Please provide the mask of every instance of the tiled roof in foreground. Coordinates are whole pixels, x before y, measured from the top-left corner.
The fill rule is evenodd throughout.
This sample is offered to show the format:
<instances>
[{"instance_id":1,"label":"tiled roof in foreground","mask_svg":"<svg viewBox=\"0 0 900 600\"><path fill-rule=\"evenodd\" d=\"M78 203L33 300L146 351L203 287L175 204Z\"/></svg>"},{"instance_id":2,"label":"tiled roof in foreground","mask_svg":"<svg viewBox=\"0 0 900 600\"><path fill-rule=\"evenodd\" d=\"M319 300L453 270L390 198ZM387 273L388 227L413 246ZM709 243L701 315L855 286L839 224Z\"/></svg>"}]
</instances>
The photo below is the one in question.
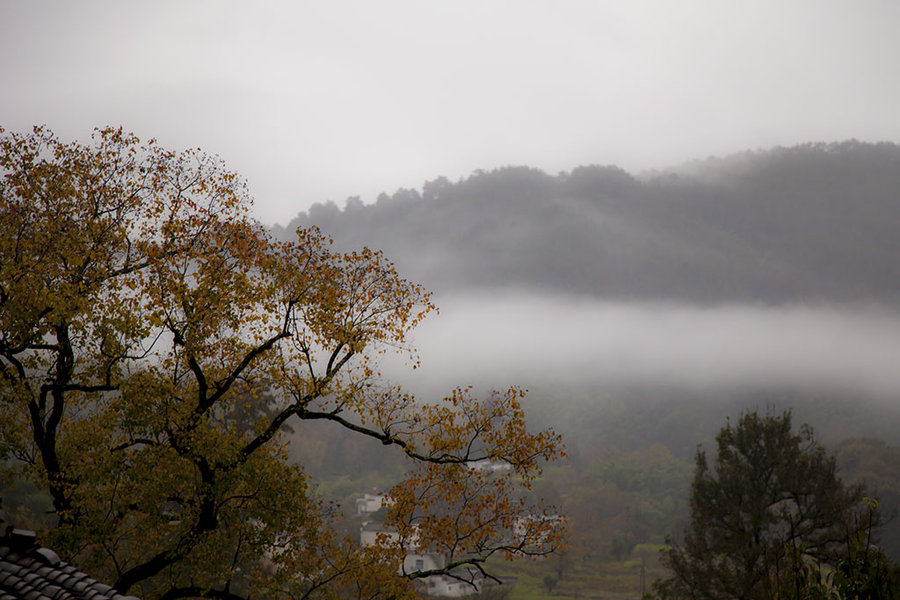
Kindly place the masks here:
<instances>
[{"instance_id":1,"label":"tiled roof in foreground","mask_svg":"<svg viewBox=\"0 0 900 600\"><path fill-rule=\"evenodd\" d=\"M0 539L0 600L139 600L134 597L120 595L111 587L95 580L59 558L53 551L36 543L35 532L7 527L4 534ZM4 524L0 520L0 528Z\"/></svg>"}]
</instances>

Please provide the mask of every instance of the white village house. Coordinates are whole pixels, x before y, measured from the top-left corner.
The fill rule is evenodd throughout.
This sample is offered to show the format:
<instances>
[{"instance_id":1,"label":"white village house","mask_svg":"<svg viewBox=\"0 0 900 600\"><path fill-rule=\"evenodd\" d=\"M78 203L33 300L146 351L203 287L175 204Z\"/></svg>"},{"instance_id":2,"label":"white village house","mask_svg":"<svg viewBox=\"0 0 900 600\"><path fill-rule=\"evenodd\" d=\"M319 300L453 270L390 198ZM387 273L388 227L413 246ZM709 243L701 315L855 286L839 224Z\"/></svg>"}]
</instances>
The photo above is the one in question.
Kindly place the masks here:
<instances>
[{"instance_id":1,"label":"white village house","mask_svg":"<svg viewBox=\"0 0 900 600\"><path fill-rule=\"evenodd\" d=\"M399 534L389 530L385 530L382 523L365 518L389 503L385 496L375 493L367 494L357 500L357 513L364 518L360 527L360 544L365 547L375 545L380 535L394 541L399 540ZM447 575L429 575L418 580L424 593L429 596L438 597L457 598L480 593L485 581L480 575L472 583ZM411 573L441 569L446 566L446 557L440 553L420 552L410 550L406 555L400 568L401 573ZM464 568L459 575L469 580L473 579ZM414 548L417 541L415 537L407 543L410 548Z\"/></svg>"},{"instance_id":2,"label":"white village house","mask_svg":"<svg viewBox=\"0 0 900 600\"><path fill-rule=\"evenodd\" d=\"M365 493L363 497L356 500L357 508L357 514L361 516L366 516L378 511L383 507L389 505L389 499L385 496L374 489L372 493Z\"/></svg>"}]
</instances>

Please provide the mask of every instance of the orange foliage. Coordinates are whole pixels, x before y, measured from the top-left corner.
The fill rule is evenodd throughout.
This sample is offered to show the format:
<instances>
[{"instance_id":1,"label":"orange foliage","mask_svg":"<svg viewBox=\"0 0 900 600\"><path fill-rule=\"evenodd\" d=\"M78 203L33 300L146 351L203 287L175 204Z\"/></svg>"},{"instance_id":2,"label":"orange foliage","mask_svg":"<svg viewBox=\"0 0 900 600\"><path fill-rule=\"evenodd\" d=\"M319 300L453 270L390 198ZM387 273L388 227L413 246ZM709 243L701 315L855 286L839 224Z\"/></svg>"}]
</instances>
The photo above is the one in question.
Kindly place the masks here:
<instances>
[{"instance_id":1,"label":"orange foliage","mask_svg":"<svg viewBox=\"0 0 900 600\"><path fill-rule=\"evenodd\" d=\"M293 243L275 242L250 216L247 186L217 160L195 149L175 154L117 129L96 130L92 144L64 143L44 128L25 135L5 134L0 139L0 426L4 451L52 500L59 523L44 538L68 558L125 592L149 598L207 597L237 600L249 596L401 597L414 593L410 581L423 574L399 572L405 541L447 557L448 569L466 564L480 571L489 556L544 555L560 543L563 521L525 498L542 462L561 456L561 441L552 432L528 433L515 388L479 401L460 389L439 403L422 403L379 380L376 358L384 352L406 352L416 361L406 336L434 307L427 291L402 279L379 251L337 253L316 229L300 229ZM310 498L301 468L288 463L281 433L289 419L328 420L405 452L416 466L392 492L395 501L388 518L401 541L364 549L332 532L327 514ZM475 468L482 459L505 467L493 471Z\"/></svg>"}]
</instances>

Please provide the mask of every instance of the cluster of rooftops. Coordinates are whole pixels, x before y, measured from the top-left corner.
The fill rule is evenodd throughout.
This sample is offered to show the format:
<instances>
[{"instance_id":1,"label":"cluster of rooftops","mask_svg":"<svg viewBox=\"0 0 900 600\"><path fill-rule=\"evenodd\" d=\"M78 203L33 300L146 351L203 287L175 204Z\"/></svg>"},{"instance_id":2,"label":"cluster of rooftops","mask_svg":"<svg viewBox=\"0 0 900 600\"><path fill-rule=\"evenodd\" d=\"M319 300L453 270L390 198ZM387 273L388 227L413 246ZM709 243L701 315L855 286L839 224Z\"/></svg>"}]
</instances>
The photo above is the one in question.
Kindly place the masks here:
<instances>
[{"instance_id":1,"label":"cluster of rooftops","mask_svg":"<svg viewBox=\"0 0 900 600\"><path fill-rule=\"evenodd\" d=\"M95 580L59 558L53 550L41 546L37 541L35 532L13 527L0 520L0 570L0 600L139 600L135 597L121 595L112 587Z\"/></svg>"}]
</instances>

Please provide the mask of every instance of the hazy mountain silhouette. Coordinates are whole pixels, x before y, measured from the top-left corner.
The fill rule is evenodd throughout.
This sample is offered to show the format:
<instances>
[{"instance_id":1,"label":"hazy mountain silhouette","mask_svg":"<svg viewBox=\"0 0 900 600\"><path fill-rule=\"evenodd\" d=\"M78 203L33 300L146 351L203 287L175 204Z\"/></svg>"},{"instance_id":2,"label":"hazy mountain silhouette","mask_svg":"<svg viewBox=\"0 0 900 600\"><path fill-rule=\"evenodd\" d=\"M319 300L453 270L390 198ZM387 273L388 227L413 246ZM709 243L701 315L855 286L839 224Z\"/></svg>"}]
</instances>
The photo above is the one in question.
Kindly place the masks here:
<instances>
[{"instance_id":1,"label":"hazy mountain silhouette","mask_svg":"<svg viewBox=\"0 0 900 600\"><path fill-rule=\"evenodd\" d=\"M476 173L455 183L442 178L425 183L421 190L400 190L369 205L350 198L342 209L332 203L315 205L274 235L287 236L297 225L317 225L345 250L368 246L385 251L402 275L438 292L442 313L420 328L417 344L426 359L416 373L419 396L436 397L452 385L474 383L488 389L515 383L527 388L528 418L540 426L552 426L565 435L573 477L551 476L541 484L565 494L574 529L573 547L604 553L612 532L626 530L625 516L592 539L589 524L617 504L598 474L611 456L660 446L688 466L698 442L709 448L724 420L750 410L777 412L793 409L796 423L811 423L827 445L838 448L843 477L869 485L887 516L900 512L898 422L896 367L900 270L900 145L850 142L773 149L699 161L667 171L636 176L612 166L583 166L555 176L521 166ZM900 557L900 518L883 530L884 547L894 561ZM404 367L397 376L413 380Z\"/></svg>"},{"instance_id":2,"label":"hazy mountain silhouette","mask_svg":"<svg viewBox=\"0 0 900 600\"><path fill-rule=\"evenodd\" d=\"M585 294L604 299L665 299L705 303L725 302L860 301L900 305L900 145L853 142L814 144L710 159L663 172L638 177L612 166L586 166L553 176L531 168L511 167L474 174L455 183L442 178L425 183L421 191L402 189L368 206L351 197L342 209L331 203L314 205L284 228L275 227L276 235L285 236L298 225L317 225L345 249L365 245L385 251L403 275L438 291L472 288L517 288Z\"/></svg>"}]
</instances>

